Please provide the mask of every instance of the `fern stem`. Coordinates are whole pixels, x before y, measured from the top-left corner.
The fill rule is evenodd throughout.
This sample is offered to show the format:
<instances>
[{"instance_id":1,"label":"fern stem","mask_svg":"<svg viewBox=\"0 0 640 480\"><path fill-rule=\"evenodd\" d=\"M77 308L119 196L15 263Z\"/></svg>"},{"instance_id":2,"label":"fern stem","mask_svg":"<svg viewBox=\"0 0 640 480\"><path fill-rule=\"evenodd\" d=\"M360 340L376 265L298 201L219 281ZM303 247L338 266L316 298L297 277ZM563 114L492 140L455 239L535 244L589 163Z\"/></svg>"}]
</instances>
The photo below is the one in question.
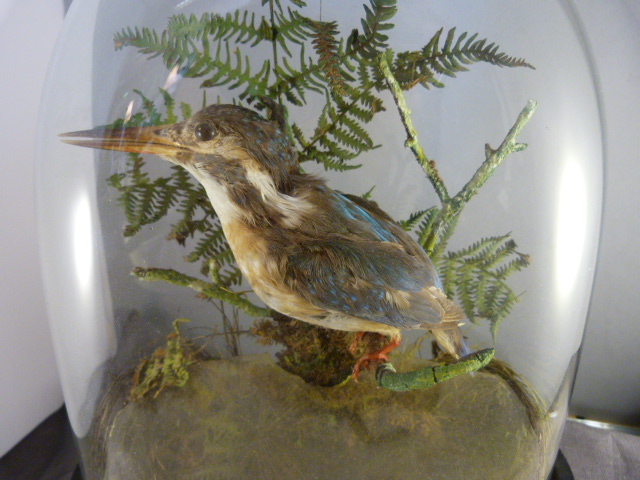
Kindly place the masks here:
<instances>
[{"instance_id":1,"label":"fern stem","mask_svg":"<svg viewBox=\"0 0 640 480\"><path fill-rule=\"evenodd\" d=\"M537 102L534 100L529 100L526 106L522 109L515 122L499 147L494 150L487 143L485 146L485 153L486 159L474 174L471 179L451 201L455 209L461 209L477 192L493 173L495 170L509 154L526 149L527 145L522 143L517 143L516 140L521 131L531 118L537 107Z\"/></svg>"},{"instance_id":2,"label":"fern stem","mask_svg":"<svg viewBox=\"0 0 640 480\"><path fill-rule=\"evenodd\" d=\"M304 145L303 154L308 154L316 144L320 142L327 134L335 130L338 126L343 118L356 106L358 101L367 93L367 89L362 89L356 96L355 94L351 97L352 101L343 108L339 108L339 114L335 116L332 122L325 127L317 131L315 135L305 147ZM327 98L327 104L330 102Z\"/></svg>"},{"instance_id":3,"label":"fern stem","mask_svg":"<svg viewBox=\"0 0 640 480\"><path fill-rule=\"evenodd\" d=\"M408 137L404 145L410 148L432 184L443 206L448 203L450 198L446 187L436 167L435 162L427 157L422 147L418 141L417 134L411 119L411 112L406 102L405 96L399 83L391 70L388 58L394 54L391 50L388 50L380 56L379 64L395 103L397 107Z\"/></svg>"},{"instance_id":4,"label":"fern stem","mask_svg":"<svg viewBox=\"0 0 640 480\"><path fill-rule=\"evenodd\" d=\"M172 284L191 288L204 295L209 298L222 300L241 309L250 315L258 317L265 317L271 315L271 310L267 308L259 307L240 295L226 289L181 273L171 269L151 268L135 267L131 273L135 276L142 280L149 281L165 281Z\"/></svg>"},{"instance_id":5,"label":"fern stem","mask_svg":"<svg viewBox=\"0 0 640 480\"><path fill-rule=\"evenodd\" d=\"M270 0L269 4L270 20L272 31L272 38L271 40L272 44L273 66L274 64L273 71L276 76L276 81L279 80L278 75L279 70L278 65L277 38L278 33L275 28L275 19L274 4L274 0ZM275 91L276 99L275 99L278 104L282 104L280 91Z\"/></svg>"}]
</instances>

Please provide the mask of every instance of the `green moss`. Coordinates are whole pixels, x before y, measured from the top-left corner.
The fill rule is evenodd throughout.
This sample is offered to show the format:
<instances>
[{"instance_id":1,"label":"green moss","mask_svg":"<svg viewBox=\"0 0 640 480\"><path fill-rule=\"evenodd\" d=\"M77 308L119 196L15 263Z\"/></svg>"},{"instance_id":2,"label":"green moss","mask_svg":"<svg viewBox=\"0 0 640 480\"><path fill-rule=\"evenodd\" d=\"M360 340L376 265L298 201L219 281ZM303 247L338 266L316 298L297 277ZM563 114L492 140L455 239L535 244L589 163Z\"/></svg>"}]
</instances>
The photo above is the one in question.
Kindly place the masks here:
<instances>
[{"instance_id":1,"label":"green moss","mask_svg":"<svg viewBox=\"0 0 640 480\"><path fill-rule=\"evenodd\" d=\"M102 458L93 463L103 466L88 478L137 479L168 478L217 480L247 478L258 480L340 479L433 480L457 478L490 480L541 479L545 441L530 425L526 410L508 383L498 376L482 372L458 377L429 389L400 393L378 388L371 373L364 373L359 381L328 388L311 385L279 368L268 355L200 362L189 366L190 380L183 389L167 389L153 402L132 402L123 407L114 402L118 414L103 417L112 419L106 427L98 429L104 436L91 440L102 445ZM422 362L415 364L416 369L431 363Z\"/></svg>"},{"instance_id":2,"label":"green moss","mask_svg":"<svg viewBox=\"0 0 640 480\"><path fill-rule=\"evenodd\" d=\"M357 348L351 352L350 348L354 342L355 337L354 333L333 330L308 324L274 312L273 318L257 321L251 332L258 337L260 342L265 345L278 344L283 345L283 350L276 354L278 365L288 372L298 375L308 383L321 386L330 386L339 384L349 377L357 358L370 352L378 351L390 341L387 337L373 333L366 333L357 343Z\"/></svg>"},{"instance_id":3,"label":"green moss","mask_svg":"<svg viewBox=\"0 0 640 480\"><path fill-rule=\"evenodd\" d=\"M157 348L150 356L142 359L139 363L133 375L130 396L132 400L139 401L150 398L155 399L164 389L174 387L183 387L187 382L189 378L188 366L195 363L200 351L193 343L182 336L179 325L191 321L184 318L178 318L173 322L174 332L168 335L165 346Z\"/></svg>"}]
</instances>

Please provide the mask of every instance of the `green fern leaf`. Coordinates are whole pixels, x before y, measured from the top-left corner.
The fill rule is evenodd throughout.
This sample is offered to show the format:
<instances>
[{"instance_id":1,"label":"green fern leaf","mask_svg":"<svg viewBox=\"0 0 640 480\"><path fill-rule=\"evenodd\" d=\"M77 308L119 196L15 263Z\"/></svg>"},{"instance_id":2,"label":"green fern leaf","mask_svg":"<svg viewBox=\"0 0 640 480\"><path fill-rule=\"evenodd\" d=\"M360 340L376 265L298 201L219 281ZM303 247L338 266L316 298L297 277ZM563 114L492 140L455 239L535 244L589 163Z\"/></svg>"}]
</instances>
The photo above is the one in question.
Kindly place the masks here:
<instances>
[{"instance_id":1,"label":"green fern leaf","mask_svg":"<svg viewBox=\"0 0 640 480\"><path fill-rule=\"evenodd\" d=\"M281 47L288 57L292 56L288 43L290 42L296 45L303 45L306 41L309 35L308 24L309 19L301 15L296 11L288 7L286 16L283 12L274 12L274 20L275 39L279 47Z\"/></svg>"},{"instance_id":2,"label":"green fern leaf","mask_svg":"<svg viewBox=\"0 0 640 480\"><path fill-rule=\"evenodd\" d=\"M364 4L365 16L361 21L362 29L363 33L361 37L351 41L350 50L368 59L373 60L382 52L388 49L388 36L381 32L392 29L395 26L389 22L395 15L397 11L396 0L370 0L371 8Z\"/></svg>"},{"instance_id":3,"label":"green fern leaf","mask_svg":"<svg viewBox=\"0 0 640 480\"><path fill-rule=\"evenodd\" d=\"M434 216L434 213L438 210L435 206L425 210L418 211L410 215L408 219L398 222L405 231L410 231L417 227L419 223L421 223L430 218Z\"/></svg>"},{"instance_id":4,"label":"green fern leaf","mask_svg":"<svg viewBox=\"0 0 640 480\"><path fill-rule=\"evenodd\" d=\"M467 317L474 323L483 318L490 322L492 333L496 331L499 324L509 313L511 309L518 301L518 297L507 284L507 277L529 265L529 257L517 252L515 242L507 235L486 238L456 252L448 252L440 258L437 264L445 292L450 296L456 296Z\"/></svg>"}]
</instances>

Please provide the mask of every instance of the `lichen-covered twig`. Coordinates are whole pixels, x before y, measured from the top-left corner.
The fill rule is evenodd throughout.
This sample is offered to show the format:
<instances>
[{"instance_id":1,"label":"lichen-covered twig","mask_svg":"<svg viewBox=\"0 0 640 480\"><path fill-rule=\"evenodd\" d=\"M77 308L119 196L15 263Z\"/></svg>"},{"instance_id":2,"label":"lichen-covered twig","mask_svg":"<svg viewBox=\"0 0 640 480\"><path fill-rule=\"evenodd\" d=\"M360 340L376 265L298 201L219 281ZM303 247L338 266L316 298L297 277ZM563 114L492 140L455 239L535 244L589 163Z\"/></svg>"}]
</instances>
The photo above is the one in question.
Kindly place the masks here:
<instances>
[{"instance_id":1,"label":"lichen-covered twig","mask_svg":"<svg viewBox=\"0 0 640 480\"><path fill-rule=\"evenodd\" d=\"M516 140L521 131L531 118L537 107L537 102L534 100L529 100L527 104L520 113L518 117L501 144L498 148L494 150L487 143L485 146L485 160L475 173L471 179L451 201L452 205L457 209L461 209L486 181L505 158L511 153L521 151L527 148L527 144L517 142Z\"/></svg>"},{"instance_id":2,"label":"lichen-covered twig","mask_svg":"<svg viewBox=\"0 0 640 480\"><path fill-rule=\"evenodd\" d=\"M454 197L447 200L433 222L431 233L423 245L428 253L432 252L438 240L443 236L444 232L458 217L467 203L477 192L482 185L488 180L495 170L509 154L524 150L528 145L516 142L517 137L534 113L537 106L536 100L530 100L520 113L500 146L494 150L486 143L485 148L485 160L477 170L471 179Z\"/></svg>"},{"instance_id":3,"label":"lichen-covered twig","mask_svg":"<svg viewBox=\"0 0 640 480\"><path fill-rule=\"evenodd\" d=\"M495 353L495 349L489 348L471 354L454 363L446 364L423 368L418 370L400 373L396 372L393 366L388 363L381 365L376 372L376 379L379 386L396 391L404 391L428 388L460 375L476 371L486 366L491 360Z\"/></svg>"},{"instance_id":4,"label":"lichen-covered twig","mask_svg":"<svg viewBox=\"0 0 640 480\"><path fill-rule=\"evenodd\" d=\"M133 269L132 274L142 280L149 281L164 281L177 285L191 288L209 298L222 300L241 309L250 315L257 317L263 317L271 315L272 310L258 306L239 294L218 286L181 273L171 269L148 268L137 267Z\"/></svg>"},{"instance_id":5,"label":"lichen-covered twig","mask_svg":"<svg viewBox=\"0 0 640 480\"><path fill-rule=\"evenodd\" d=\"M404 144L412 150L418 162L426 173L436 192L440 200L443 204L449 201L449 195L445 185L436 168L435 162L427 157L422 147L418 141L417 134L411 119L411 112L407 104L401 87L391 71L388 58L393 55L393 51L389 50L380 56L380 66L385 77L388 87L391 92L400 114L401 120L404 126L408 136Z\"/></svg>"},{"instance_id":6,"label":"lichen-covered twig","mask_svg":"<svg viewBox=\"0 0 640 480\"><path fill-rule=\"evenodd\" d=\"M435 162L427 157L418 141L417 133L411 120L411 112L407 104L402 88L393 74L389 62L393 55L393 51L389 50L384 54L380 56L380 67L398 110L400 117L408 136L405 145L410 148L432 184L441 202L441 208L432 222L430 234L424 239L422 243L427 253L432 253L436 243L443 236L444 232L459 215L466 204L471 198L488 179L499 165L509 154L526 149L527 145L516 141L518 135L531 118L537 106L537 101L530 100L521 112L500 146L494 150L489 145L485 145L485 160L475 173L471 179L454 197L450 197L443 181L438 172Z\"/></svg>"}]
</instances>

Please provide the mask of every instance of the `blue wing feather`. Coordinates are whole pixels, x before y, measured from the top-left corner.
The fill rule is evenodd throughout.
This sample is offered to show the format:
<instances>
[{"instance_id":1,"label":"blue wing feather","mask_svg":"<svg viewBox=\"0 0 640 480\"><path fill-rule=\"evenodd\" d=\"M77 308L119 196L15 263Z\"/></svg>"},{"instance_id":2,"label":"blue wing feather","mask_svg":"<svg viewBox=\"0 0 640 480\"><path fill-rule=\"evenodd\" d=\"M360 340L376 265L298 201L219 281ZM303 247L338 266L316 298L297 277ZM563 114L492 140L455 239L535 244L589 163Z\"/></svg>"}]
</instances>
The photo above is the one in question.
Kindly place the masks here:
<instances>
[{"instance_id":1,"label":"blue wing feather","mask_svg":"<svg viewBox=\"0 0 640 480\"><path fill-rule=\"evenodd\" d=\"M381 241L399 242L399 238L390 231L390 222L386 219L379 219L346 196L335 191L333 197L335 201L336 208L344 219L362 223L368 226L369 233Z\"/></svg>"},{"instance_id":2,"label":"blue wing feather","mask_svg":"<svg viewBox=\"0 0 640 480\"><path fill-rule=\"evenodd\" d=\"M349 198L332 191L333 215L340 219L341 232L326 234L297 244L287 259L285 277L287 283L309 302L320 307L401 328L414 328L424 322L439 322L441 310L425 292L426 287L439 284L439 279L431 261L419 246L404 231L373 203L359 199L357 203ZM408 295L410 309L401 309L387 298L395 292L402 292Z\"/></svg>"}]
</instances>

